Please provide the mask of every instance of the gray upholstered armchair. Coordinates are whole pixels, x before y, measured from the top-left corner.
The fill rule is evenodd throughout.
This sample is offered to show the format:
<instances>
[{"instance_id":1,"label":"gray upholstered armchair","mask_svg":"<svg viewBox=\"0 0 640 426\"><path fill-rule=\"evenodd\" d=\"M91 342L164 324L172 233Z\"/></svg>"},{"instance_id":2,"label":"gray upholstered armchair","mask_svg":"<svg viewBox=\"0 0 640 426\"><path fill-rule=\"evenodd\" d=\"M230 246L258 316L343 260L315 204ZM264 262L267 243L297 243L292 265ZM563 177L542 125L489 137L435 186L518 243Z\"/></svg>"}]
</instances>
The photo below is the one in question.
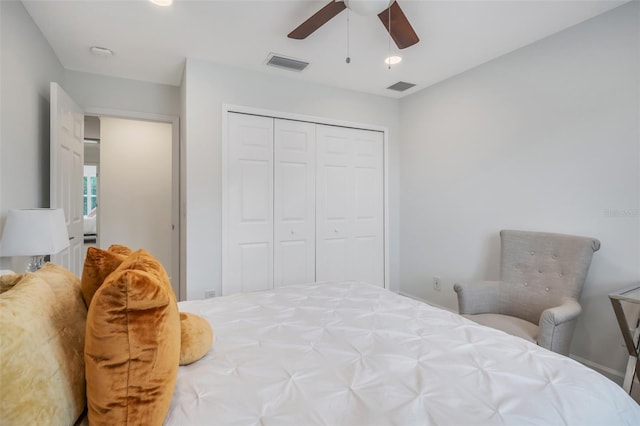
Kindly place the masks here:
<instances>
[{"instance_id":1,"label":"gray upholstered armchair","mask_svg":"<svg viewBox=\"0 0 640 426\"><path fill-rule=\"evenodd\" d=\"M457 294L460 314L478 323L499 329L513 335L524 338L552 351L567 355L577 318L581 312L579 299L590 265L593 253L600 248L600 241L592 238L559 234L509 230L502 230L500 234L501 242L501 258L500 281L490 281L455 284L454 289Z\"/></svg>"}]
</instances>

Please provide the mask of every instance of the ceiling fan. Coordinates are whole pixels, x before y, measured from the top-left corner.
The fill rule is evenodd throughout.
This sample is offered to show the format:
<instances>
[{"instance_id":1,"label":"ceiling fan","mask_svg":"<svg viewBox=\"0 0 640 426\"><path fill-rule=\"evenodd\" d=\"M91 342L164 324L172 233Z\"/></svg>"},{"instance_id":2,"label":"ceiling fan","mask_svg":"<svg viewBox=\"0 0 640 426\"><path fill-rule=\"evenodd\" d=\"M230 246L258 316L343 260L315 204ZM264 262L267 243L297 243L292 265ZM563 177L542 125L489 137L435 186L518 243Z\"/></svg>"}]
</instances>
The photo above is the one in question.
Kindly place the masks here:
<instances>
[{"instance_id":1,"label":"ceiling fan","mask_svg":"<svg viewBox=\"0 0 640 426\"><path fill-rule=\"evenodd\" d=\"M418 43L419 39L404 13L397 2L393 0L333 0L288 34L288 37L294 39L304 39L341 12L347 8L357 13L364 15L368 15L377 14L379 18L400 50Z\"/></svg>"}]
</instances>

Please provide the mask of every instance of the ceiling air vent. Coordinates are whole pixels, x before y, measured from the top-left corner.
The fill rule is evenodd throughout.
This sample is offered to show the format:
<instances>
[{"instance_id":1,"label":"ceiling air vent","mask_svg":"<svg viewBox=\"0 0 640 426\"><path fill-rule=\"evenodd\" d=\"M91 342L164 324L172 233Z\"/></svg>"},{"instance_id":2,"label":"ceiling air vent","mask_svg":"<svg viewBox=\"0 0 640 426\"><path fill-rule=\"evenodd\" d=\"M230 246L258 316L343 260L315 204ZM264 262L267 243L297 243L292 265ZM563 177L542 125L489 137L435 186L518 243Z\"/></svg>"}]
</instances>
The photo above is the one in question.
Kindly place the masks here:
<instances>
[{"instance_id":1,"label":"ceiling air vent","mask_svg":"<svg viewBox=\"0 0 640 426\"><path fill-rule=\"evenodd\" d=\"M268 65L295 71L301 71L305 69L310 63L306 62L273 54L270 54L266 64Z\"/></svg>"},{"instance_id":2,"label":"ceiling air vent","mask_svg":"<svg viewBox=\"0 0 640 426\"><path fill-rule=\"evenodd\" d=\"M397 91L401 92L411 88L415 86L415 84L400 81L386 88L388 89Z\"/></svg>"}]
</instances>

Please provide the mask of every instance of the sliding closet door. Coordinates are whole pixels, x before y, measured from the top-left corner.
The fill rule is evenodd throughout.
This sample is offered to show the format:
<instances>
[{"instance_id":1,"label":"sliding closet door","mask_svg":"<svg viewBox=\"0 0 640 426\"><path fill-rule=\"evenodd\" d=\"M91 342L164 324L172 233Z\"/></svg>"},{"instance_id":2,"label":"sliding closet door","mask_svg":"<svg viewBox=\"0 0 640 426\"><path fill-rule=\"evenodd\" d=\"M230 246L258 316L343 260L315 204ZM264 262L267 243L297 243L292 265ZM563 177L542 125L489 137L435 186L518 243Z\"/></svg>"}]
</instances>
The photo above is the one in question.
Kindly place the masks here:
<instances>
[{"instance_id":1,"label":"sliding closet door","mask_svg":"<svg viewBox=\"0 0 640 426\"><path fill-rule=\"evenodd\" d=\"M226 205L227 245L225 252L222 290L224 294L262 290L273 288L273 119L269 118L242 114L228 113L227 180L227 201Z\"/></svg>"},{"instance_id":2,"label":"sliding closet door","mask_svg":"<svg viewBox=\"0 0 640 426\"><path fill-rule=\"evenodd\" d=\"M379 132L322 125L317 125L316 142L317 146L316 191L316 281L328 281L359 280L384 287L384 254L383 133Z\"/></svg>"},{"instance_id":3,"label":"sliding closet door","mask_svg":"<svg viewBox=\"0 0 640 426\"><path fill-rule=\"evenodd\" d=\"M274 140L275 145L274 194L274 286L315 282L315 124L288 120L275 119Z\"/></svg>"},{"instance_id":4,"label":"sliding closet door","mask_svg":"<svg viewBox=\"0 0 640 426\"><path fill-rule=\"evenodd\" d=\"M384 203L383 132L355 129L229 112L227 118L227 137L224 161L223 218L223 294L264 290L285 285L321 281L360 280L384 287Z\"/></svg>"}]
</instances>

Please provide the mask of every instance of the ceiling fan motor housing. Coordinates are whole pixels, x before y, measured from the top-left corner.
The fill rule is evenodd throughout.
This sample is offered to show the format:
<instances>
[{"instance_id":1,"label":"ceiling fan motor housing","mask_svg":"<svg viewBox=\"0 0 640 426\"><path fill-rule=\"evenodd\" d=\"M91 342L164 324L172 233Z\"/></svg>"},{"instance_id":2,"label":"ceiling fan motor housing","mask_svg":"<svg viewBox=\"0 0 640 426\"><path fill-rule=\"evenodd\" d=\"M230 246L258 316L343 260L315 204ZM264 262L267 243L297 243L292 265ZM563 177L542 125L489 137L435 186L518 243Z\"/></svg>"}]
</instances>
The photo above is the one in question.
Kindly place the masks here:
<instances>
[{"instance_id":1,"label":"ceiling fan motor housing","mask_svg":"<svg viewBox=\"0 0 640 426\"><path fill-rule=\"evenodd\" d=\"M367 16L371 16L376 15L388 8L394 0L344 0L345 5L351 10L356 13L360 15Z\"/></svg>"}]
</instances>

